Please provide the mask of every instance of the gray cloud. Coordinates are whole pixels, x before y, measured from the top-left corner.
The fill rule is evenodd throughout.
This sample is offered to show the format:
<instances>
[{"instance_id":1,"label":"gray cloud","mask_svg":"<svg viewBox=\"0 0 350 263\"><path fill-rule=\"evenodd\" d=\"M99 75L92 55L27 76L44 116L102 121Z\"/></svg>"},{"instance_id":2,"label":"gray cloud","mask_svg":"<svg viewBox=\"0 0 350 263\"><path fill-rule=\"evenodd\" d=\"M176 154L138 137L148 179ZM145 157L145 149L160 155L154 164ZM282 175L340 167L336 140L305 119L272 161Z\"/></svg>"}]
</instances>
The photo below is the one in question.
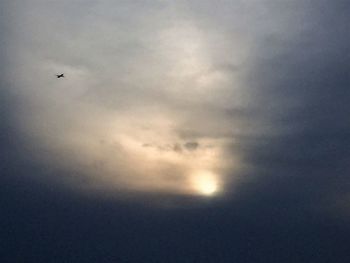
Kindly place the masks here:
<instances>
[{"instance_id":1,"label":"gray cloud","mask_svg":"<svg viewBox=\"0 0 350 263\"><path fill-rule=\"evenodd\" d=\"M200 145L196 142L186 142L184 145L184 147L188 150L192 151L197 149L199 146Z\"/></svg>"},{"instance_id":2,"label":"gray cloud","mask_svg":"<svg viewBox=\"0 0 350 263\"><path fill-rule=\"evenodd\" d=\"M270 198L281 198L285 201L289 199L295 200L294 204L282 203L289 208L295 208L296 204L300 207L327 209L334 204L335 200L342 200L348 184L349 136L348 132L350 128L348 117L350 109L347 102L349 98L348 86L349 82L348 72L349 34L344 26L348 23L348 16L343 8L347 5L344 1L338 1L331 5L324 1L317 2L311 1L305 8L308 15L302 22L307 26L300 27L298 36L290 42L281 42L281 38L278 34L273 38L266 38L267 43L261 46L262 50L271 50L267 53L263 51L264 57L256 61L254 73L255 79L253 85L260 85L255 90L255 98L256 106L259 116L266 116L270 124L276 128L279 133L253 137L242 137L238 147L242 147L248 162L255 165L254 174L265 174L258 181L263 192ZM276 53L271 52L278 49Z\"/></svg>"},{"instance_id":3,"label":"gray cloud","mask_svg":"<svg viewBox=\"0 0 350 263\"><path fill-rule=\"evenodd\" d=\"M70 261L72 257L81 262L155 262L347 262L349 255L349 173L350 149L349 64L349 1L341 0L279 1L269 0L201 1L88 1L0 0L0 60L3 64L0 87L0 261L48 262L57 260ZM54 75L63 71L67 78L57 80Z\"/></svg>"},{"instance_id":4,"label":"gray cloud","mask_svg":"<svg viewBox=\"0 0 350 263\"><path fill-rule=\"evenodd\" d=\"M39 160L95 178L94 174L105 173L107 182L111 177L118 177L117 185L129 184L127 178L133 178L131 183L156 181L151 174L167 174L167 178L187 178L183 174L194 168L187 163L188 158L199 158L192 162L208 165L228 184L238 181L242 184L235 192L246 192L244 174L249 185L253 180L257 187L269 188L274 179L286 187L293 179L304 185L317 173L321 182L313 186L314 197L326 192L325 200L337 194L336 188L346 181L348 155L349 107L348 77L349 49L347 2L307 1L281 2L267 1L223 1L216 5L209 1L179 1L172 3L166 1L120 2L105 1L101 3L74 1L47 2L41 1L11 2L7 8L13 22L6 45L11 56L9 78L13 84L11 88L18 100L11 110L11 120ZM51 76L62 70L68 77L60 83ZM329 185L335 170L339 179L332 190ZM157 162L159 167L144 165L153 161L143 159L145 155ZM220 152L218 159L208 161L202 156L215 156L216 151ZM140 170L134 171L135 163L142 164ZM182 165L176 167L177 158L181 158ZM310 194L305 188L305 195Z\"/></svg>"}]
</instances>

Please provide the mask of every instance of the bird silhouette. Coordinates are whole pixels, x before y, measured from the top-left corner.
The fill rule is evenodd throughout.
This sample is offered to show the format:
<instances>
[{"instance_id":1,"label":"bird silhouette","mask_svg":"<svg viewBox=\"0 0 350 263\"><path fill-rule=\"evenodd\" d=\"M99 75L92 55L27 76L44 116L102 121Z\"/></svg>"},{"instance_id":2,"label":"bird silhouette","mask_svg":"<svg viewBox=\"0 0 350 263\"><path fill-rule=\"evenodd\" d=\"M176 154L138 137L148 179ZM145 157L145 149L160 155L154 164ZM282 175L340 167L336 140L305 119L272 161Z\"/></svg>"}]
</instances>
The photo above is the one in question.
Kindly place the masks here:
<instances>
[{"instance_id":1,"label":"bird silhouette","mask_svg":"<svg viewBox=\"0 0 350 263\"><path fill-rule=\"evenodd\" d=\"M57 78L63 78L64 76L63 72L62 74L56 75Z\"/></svg>"}]
</instances>

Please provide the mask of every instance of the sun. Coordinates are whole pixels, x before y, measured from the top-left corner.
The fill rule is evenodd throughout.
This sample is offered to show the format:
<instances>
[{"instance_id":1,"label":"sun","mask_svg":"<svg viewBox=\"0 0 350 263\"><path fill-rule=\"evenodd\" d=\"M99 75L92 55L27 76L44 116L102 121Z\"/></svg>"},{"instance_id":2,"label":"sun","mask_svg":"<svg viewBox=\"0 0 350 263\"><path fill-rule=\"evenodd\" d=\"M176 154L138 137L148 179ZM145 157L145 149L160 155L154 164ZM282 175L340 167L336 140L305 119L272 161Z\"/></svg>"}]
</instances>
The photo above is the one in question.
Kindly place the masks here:
<instances>
[{"instance_id":1,"label":"sun","mask_svg":"<svg viewBox=\"0 0 350 263\"><path fill-rule=\"evenodd\" d=\"M193 174L193 179L192 177L193 183L193 187L196 193L201 195L208 196L212 196L216 194L219 190L219 186L218 182L217 177L216 175L208 171L200 171Z\"/></svg>"},{"instance_id":2,"label":"sun","mask_svg":"<svg viewBox=\"0 0 350 263\"><path fill-rule=\"evenodd\" d=\"M210 196L214 194L217 190L217 184L215 182L211 181L206 181L206 180L199 183L199 188L198 190L204 195Z\"/></svg>"}]
</instances>

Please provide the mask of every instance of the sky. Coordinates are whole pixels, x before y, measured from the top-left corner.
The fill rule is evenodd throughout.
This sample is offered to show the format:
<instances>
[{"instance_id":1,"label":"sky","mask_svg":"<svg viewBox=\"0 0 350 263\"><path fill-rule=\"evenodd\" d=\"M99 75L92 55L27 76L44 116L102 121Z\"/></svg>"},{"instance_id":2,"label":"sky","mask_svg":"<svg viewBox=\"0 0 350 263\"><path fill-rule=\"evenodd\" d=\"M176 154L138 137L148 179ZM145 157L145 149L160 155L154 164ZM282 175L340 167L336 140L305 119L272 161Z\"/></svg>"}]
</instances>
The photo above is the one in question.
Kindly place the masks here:
<instances>
[{"instance_id":1,"label":"sky","mask_svg":"<svg viewBox=\"0 0 350 263\"><path fill-rule=\"evenodd\" d=\"M0 2L0 56L2 63L0 90L0 262L294 262L348 262L350 258L347 245L350 241L350 166L350 93L349 89L350 79L350 4L344 0L310 0L306 1L254 0L211 1L203 0L83 1L5 0ZM55 78L63 72L64 78Z\"/></svg>"}]
</instances>

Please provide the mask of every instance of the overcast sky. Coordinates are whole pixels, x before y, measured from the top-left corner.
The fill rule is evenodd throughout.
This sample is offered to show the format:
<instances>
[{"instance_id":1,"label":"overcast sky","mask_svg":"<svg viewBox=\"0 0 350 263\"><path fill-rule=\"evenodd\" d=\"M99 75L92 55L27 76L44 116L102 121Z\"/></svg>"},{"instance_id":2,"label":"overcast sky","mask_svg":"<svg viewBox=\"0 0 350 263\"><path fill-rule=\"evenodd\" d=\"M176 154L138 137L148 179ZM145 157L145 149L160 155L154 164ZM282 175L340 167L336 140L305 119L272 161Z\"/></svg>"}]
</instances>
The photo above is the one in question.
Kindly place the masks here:
<instances>
[{"instance_id":1,"label":"overcast sky","mask_svg":"<svg viewBox=\"0 0 350 263\"><path fill-rule=\"evenodd\" d=\"M348 254L345 243L349 243L350 159L350 74L350 4L344 0L297 0L293 1L263 0L202 1L190 0L99 1L77 0L46 1L42 0L5 0L0 3L1 25L0 57L3 65L0 90L1 111L0 116L1 169L0 223L4 233L0 239L6 260L27 259L22 262L56 262L54 254L69 262L143 262L344 262ZM64 78L55 78L63 72Z\"/></svg>"}]
</instances>

